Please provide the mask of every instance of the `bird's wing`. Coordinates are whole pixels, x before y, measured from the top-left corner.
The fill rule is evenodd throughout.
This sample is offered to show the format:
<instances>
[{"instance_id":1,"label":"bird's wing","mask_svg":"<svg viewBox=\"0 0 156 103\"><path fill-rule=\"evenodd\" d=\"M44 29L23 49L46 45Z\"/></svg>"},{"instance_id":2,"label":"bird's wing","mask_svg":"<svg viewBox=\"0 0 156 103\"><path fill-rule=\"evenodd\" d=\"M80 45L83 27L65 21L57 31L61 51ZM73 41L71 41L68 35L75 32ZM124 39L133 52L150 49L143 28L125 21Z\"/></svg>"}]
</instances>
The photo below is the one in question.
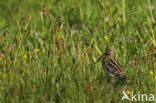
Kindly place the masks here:
<instances>
[{"instance_id":1,"label":"bird's wing","mask_svg":"<svg viewBox=\"0 0 156 103\"><path fill-rule=\"evenodd\" d=\"M110 59L107 63L107 67L109 72L112 73L115 77L122 78L126 78L126 76L123 70L123 69L119 63L114 59Z\"/></svg>"}]
</instances>

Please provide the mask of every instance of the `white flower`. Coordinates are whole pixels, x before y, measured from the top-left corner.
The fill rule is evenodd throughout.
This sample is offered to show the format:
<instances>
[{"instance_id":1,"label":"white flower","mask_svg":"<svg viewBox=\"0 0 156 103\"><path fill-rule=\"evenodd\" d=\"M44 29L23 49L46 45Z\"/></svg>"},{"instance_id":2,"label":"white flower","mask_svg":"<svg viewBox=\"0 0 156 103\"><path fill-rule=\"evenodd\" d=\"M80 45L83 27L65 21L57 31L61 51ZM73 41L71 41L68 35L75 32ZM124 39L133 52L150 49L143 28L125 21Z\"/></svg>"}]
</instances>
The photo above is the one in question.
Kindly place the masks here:
<instances>
[{"instance_id":1,"label":"white flower","mask_svg":"<svg viewBox=\"0 0 156 103\"><path fill-rule=\"evenodd\" d=\"M105 17L105 22L109 22L109 18L107 17Z\"/></svg>"}]
</instances>

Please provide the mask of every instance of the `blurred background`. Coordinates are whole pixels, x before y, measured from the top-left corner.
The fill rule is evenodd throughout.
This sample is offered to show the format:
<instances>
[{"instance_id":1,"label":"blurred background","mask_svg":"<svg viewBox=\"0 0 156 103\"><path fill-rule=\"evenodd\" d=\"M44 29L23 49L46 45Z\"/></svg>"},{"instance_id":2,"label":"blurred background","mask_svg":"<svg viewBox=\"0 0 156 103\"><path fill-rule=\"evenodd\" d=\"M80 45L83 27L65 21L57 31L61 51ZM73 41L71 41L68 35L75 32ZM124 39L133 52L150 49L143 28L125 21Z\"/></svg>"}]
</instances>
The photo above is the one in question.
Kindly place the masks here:
<instances>
[{"instance_id":1,"label":"blurred background","mask_svg":"<svg viewBox=\"0 0 156 103\"><path fill-rule=\"evenodd\" d=\"M45 102L54 103L71 103L69 102L78 103L114 103L125 102L129 103L129 101L122 101L121 98L123 95L121 86L115 87L115 80L106 76L102 68L101 61L95 65L94 62L104 53L106 46L113 45L115 49L115 59L123 66L124 70L130 79L130 83L127 84L125 89L126 93L130 95L133 90L136 93L140 92L141 94L146 93L151 94L156 94L156 74L155 76L156 68L156 0L1 0L0 3L0 77L0 102L4 103L7 102L15 102L47 103Z\"/></svg>"}]
</instances>

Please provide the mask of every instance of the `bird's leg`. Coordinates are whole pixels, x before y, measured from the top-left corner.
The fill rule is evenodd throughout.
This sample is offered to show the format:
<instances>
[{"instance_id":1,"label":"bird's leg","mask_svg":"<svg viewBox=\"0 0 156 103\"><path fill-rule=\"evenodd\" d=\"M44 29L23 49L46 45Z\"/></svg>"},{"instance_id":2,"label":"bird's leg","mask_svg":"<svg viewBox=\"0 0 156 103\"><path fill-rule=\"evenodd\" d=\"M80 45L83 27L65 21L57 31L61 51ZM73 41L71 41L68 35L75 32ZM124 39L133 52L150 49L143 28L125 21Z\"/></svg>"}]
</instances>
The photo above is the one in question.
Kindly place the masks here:
<instances>
[{"instance_id":1,"label":"bird's leg","mask_svg":"<svg viewBox=\"0 0 156 103\"><path fill-rule=\"evenodd\" d=\"M117 87L119 83L119 82L116 78L115 81L114 87Z\"/></svg>"},{"instance_id":2,"label":"bird's leg","mask_svg":"<svg viewBox=\"0 0 156 103\"><path fill-rule=\"evenodd\" d=\"M115 86L118 87L116 86L125 87L125 82L120 80L116 79Z\"/></svg>"},{"instance_id":3,"label":"bird's leg","mask_svg":"<svg viewBox=\"0 0 156 103\"><path fill-rule=\"evenodd\" d=\"M110 83L110 78L107 74L106 76L106 79L107 83Z\"/></svg>"}]
</instances>

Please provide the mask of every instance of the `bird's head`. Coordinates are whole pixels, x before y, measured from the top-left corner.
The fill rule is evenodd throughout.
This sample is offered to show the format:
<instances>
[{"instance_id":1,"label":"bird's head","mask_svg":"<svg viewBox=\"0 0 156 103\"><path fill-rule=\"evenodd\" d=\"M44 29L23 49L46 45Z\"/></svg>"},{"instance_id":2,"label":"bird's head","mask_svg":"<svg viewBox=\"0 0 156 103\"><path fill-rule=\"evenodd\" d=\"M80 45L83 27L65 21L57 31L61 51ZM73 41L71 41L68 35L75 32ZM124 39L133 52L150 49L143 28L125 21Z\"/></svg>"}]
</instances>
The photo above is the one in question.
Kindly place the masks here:
<instances>
[{"instance_id":1,"label":"bird's head","mask_svg":"<svg viewBox=\"0 0 156 103\"><path fill-rule=\"evenodd\" d=\"M110 47L107 47L105 52L105 56L113 56L114 52L114 50L113 46L108 46Z\"/></svg>"},{"instance_id":2,"label":"bird's head","mask_svg":"<svg viewBox=\"0 0 156 103\"><path fill-rule=\"evenodd\" d=\"M106 53L102 53L104 54L100 57L99 57L97 61L93 63L95 64L105 56L111 58L112 58L114 53L114 50L113 46L109 46L109 48L108 46L105 52Z\"/></svg>"}]
</instances>

